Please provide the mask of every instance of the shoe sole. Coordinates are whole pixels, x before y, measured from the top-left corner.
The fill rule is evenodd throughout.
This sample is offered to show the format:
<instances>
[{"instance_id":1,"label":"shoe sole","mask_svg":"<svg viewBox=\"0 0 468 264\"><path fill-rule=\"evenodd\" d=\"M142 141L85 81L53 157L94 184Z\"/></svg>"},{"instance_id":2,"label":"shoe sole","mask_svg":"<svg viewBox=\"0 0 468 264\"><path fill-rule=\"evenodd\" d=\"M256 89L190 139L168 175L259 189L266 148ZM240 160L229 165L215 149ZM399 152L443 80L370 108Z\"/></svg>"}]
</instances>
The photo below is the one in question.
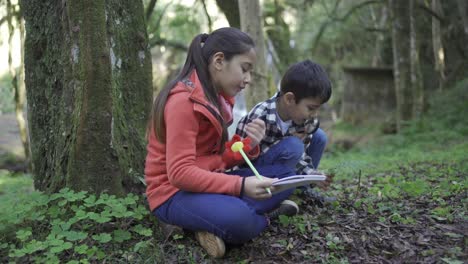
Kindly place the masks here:
<instances>
[{"instance_id":1,"label":"shoe sole","mask_svg":"<svg viewBox=\"0 0 468 264\"><path fill-rule=\"evenodd\" d=\"M298 205L294 202L290 200L283 200L285 201L281 202L281 204L285 204L293 206L296 210L296 214L298 214L300 210L299 209Z\"/></svg>"}]
</instances>

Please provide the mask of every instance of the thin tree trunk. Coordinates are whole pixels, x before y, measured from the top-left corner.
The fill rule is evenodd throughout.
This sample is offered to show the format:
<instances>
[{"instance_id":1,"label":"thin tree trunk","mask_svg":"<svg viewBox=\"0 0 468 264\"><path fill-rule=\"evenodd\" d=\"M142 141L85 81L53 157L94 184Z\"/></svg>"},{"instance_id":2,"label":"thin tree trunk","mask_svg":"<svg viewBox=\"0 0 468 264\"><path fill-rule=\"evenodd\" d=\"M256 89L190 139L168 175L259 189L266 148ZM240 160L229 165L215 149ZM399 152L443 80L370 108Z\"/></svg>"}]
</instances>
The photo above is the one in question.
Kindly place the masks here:
<instances>
[{"instance_id":1,"label":"thin tree trunk","mask_svg":"<svg viewBox=\"0 0 468 264\"><path fill-rule=\"evenodd\" d=\"M410 39L411 77L411 86L413 97L413 105L412 118L420 118L423 110L424 97L424 93L422 80L422 76L420 68L419 56L419 52L416 28L415 14L415 10L414 6L416 0L409 0L410 10Z\"/></svg>"},{"instance_id":2,"label":"thin tree trunk","mask_svg":"<svg viewBox=\"0 0 468 264\"><path fill-rule=\"evenodd\" d=\"M12 57L13 39L14 35L13 14L13 7L11 3L11 0L7 0L6 3L7 14L8 36L8 48L9 46L8 55L8 66L9 72L12 78L15 78L16 74L15 70L13 66ZM15 80L12 82L14 86L15 84Z\"/></svg>"},{"instance_id":3,"label":"thin tree trunk","mask_svg":"<svg viewBox=\"0 0 468 264\"><path fill-rule=\"evenodd\" d=\"M468 9L467 7L468 5L466 0L457 0L458 7L460 16L462 20L465 36L468 37Z\"/></svg>"},{"instance_id":4,"label":"thin tree trunk","mask_svg":"<svg viewBox=\"0 0 468 264\"><path fill-rule=\"evenodd\" d=\"M27 132L26 123L24 117L24 112L23 112L25 100L24 71L23 62L24 54L23 39L24 29L24 25L21 17L14 15L14 6L12 5L10 0L7 0L7 18L9 34L8 41L9 49L8 58L9 72L12 77L12 85L14 89L15 109L15 116L17 121L18 127L20 133L20 137L23 147L25 158L28 162L29 158L29 142ZM19 25L19 31L21 43L20 47L21 53L21 61L19 66L19 70L18 74L14 68L12 60L13 40L15 29L13 23L13 18L17 18L16 20Z\"/></svg>"},{"instance_id":5,"label":"thin tree trunk","mask_svg":"<svg viewBox=\"0 0 468 264\"><path fill-rule=\"evenodd\" d=\"M263 30L262 15L259 0L239 0L239 9L241 25L241 29L252 37L256 45L256 52L257 60L253 77L251 82L246 90L246 99L247 109L251 109L255 104L268 98L268 86L266 62L265 56L266 52L264 35Z\"/></svg>"},{"instance_id":6,"label":"thin tree trunk","mask_svg":"<svg viewBox=\"0 0 468 264\"><path fill-rule=\"evenodd\" d=\"M394 71L397 110L396 117L397 131L400 131L404 123L412 118L412 107L413 99L411 89L411 76L410 43L410 22L409 3L405 0L389 0L391 16L392 18L392 41L393 49Z\"/></svg>"},{"instance_id":7,"label":"thin tree trunk","mask_svg":"<svg viewBox=\"0 0 468 264\"><path fill-rule=\"evenodd\" d=\"M226 18L228 21L230 26L233 27L241 29L240 22L239 5L238 0L216 0L216 2L221 11L225 14Z\"/></svg>"},{"instance_id":8,"label":"thin tree trunk","mask_svg":"<svg viewBox=\"0 0 468 264\"><path fill-rule=\"evenodd\" d=\"M444 48L442 43L441 26L440 21L436 17L432 17L432 39L434 59L435 69L439 75L439 90L442 90L446 79L445 72L445 55ZM439 0L432 0L432 5L431 3L432 10L442 17L442 9Z\"/></svg>"},{"instance_id":9,"label":"thin tree trunk","mask_svg":"<svg viewBox=\"0 0 468 264\"><path fill-rule=\"evenodd\" d=\"M381 66L383 64L382 53L382 49L383 43L385 39L385 33L381 32L378 32L376 37L374 55L372 61L372 66L375 67ZM377 18L375 18L375 27L379 29L383 29L387 23L388 13L387 7L383 6L381 9L381 13L379 22L376 22Z\"/></svg>"},{"instance_id":10,"label":"thin tree trunk","mask_svg":"<svg viewBox=\"0 0 468 264\"><path fill-rule=\"evenodd\" d=\"M209 32L213 31L213 23L212 21L209 13L207 7L205 0L201 0L201 1L205 15L207 19L208 23L208 28Z\"/></svg>"},{"instance_id":11,"label":"thin tree trunk","mask_svg":"<svg viewBox=\"0 0 468 264\"><path fill-rule=\"evenodd\" d=\"M151 0L149 3L145 12L146 21L147 21L151 18L151 14L152 15L157 2L157 0Z\"/></svg>"},{"instance_id":12,"label":"thin tree trunk","mask_svg":"<svg viewBox=\"0 0 468 264\"><path fill-rule=\"evenodd\" d=\"M281 11L283 9L280 5L277 0L274 0L274 8L271 12L274 14L269 14L274 17L274 22L266 25L266 32L271 45L273 47L276 54L278 58L279 63L275 63L279 71L284 73L289 66L297 61L296 49L292 48L290 43L291 37L289 26L284 20L283 17L284 17Z\"/></svg>"},{"instance_id":13,"label":"thin tree trunk","mask_svg":"<svg viewBox=\"0 0 468 264\"><path fill-rule=\"evenodd\" d=\"M26 23L25 58L25 78L28 100L28 112L34 180L36 188L52 192L66 186L78 190L86 190L97 193L106 192L117 194L144 188L137 178L142 177L145 151L145 129L152 98L151 79L151 66L144 20L144 13L141 1L130 2L95 0L68 1L56 0L47 1L37 0L21 1Z\"/></svg>"},{"instance_id":14,"label":"thin tree trunk","mask_svg":"<svg viewBox=\"0 0 468 264\"><path fill-rule=\"evenodd\" d=\"M21 140L23 144L26 159L29 164L30 157L29 138L28 136L26 120L24 118L24 114L23 110L25 105L26 97L26 91L24 79L24 36L25 32L24 27L24 22L22 18L18 18L19 21L20 47L21 62L20 63L17 84L18 82L17 88L15 91L15 104L16 118L18 123Z\"/></svg>"}]
</instances>

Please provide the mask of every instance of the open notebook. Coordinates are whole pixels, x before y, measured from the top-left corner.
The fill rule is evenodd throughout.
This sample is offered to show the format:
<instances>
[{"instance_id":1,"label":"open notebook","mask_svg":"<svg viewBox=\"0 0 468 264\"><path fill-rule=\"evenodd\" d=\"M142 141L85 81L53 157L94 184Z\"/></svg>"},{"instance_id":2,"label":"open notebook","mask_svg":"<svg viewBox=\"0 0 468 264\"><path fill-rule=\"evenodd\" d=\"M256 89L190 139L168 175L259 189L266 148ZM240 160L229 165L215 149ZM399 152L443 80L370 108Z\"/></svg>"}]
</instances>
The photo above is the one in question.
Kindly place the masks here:
<instances>
[{"instance_id":1,"label":"open notebook","mask_svg":"<svg viewBox=\"0 0 468 264\"><path fill-rule=\"evenodd\" d=\"M278 180L272 183L272 186L276 187L272 191L273 194L281 192L288 189L293 188L300 186L306 186L312 183L326 180L326 175L320 174L316 174L312 175L295 175L286 177Z\"/></svg>"}]
</instances>

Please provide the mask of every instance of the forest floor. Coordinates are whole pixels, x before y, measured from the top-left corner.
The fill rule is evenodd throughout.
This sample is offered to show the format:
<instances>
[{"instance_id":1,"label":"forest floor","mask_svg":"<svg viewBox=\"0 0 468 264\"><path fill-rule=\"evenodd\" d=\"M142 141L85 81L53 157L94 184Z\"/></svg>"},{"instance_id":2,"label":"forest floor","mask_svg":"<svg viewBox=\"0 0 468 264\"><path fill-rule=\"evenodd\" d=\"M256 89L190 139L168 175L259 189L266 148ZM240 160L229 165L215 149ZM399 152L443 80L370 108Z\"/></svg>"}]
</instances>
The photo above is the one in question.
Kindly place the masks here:
<instances>
[{"instance_id":1,"label":"forest floor","mask_svg":"<svg viewBox=\"0 0 468 264\"><path fill-rule=\"evenodd\" d=\"M241 246L229 246L223 259L211 259L195 240L192 232L176 233L166 236L158 226L158 222L143 209L144 218L98 217L109 213L109 209L98 211L98 205L89 207L89 212L79 218L84 224L67 225L75 231L64 231L60 239L46 235L57 231L50 223L78 218L74 211L81 202L92 203L95 199L84 199L66 190L60 197L66 201L55 200L51 203L65 204L78 203L60 209L55 205L39 203L40 199L30 199L34 193L30 175L4 173L0 168L0 213L0 219L9 225L6 232L0 234L0 262L12 257L11 261L19 263L42 259L73 263L442 263L455 264L468 263L468 123L459 120L466 120L467 110L464 105L468 91L468 84L463 90L455 91L460 100L454 100L449 103L439 103L446 112L437 111L431 112L427 121L413 124L400 134L385 135L364 127L353 128L343 123L330 128L332 139L320 166L329 175L333 174L335 179L330 189L321 194L338 198L335 202L325 205L298 193L290 198L299 204L300 213L293 217L281 217L273 222L260 236ZM14 130L1 120L0 146L14 142L4 139ZM31 235L32 220L36 229L44 233ZM30 216L35 213L41 214L43 221ZM38 203L43 211L39 213L35 207ZM99 206L107 208L106 202L100 202ZM13 209L10 200L19 206ZM121 213L112 206L112 213ZM61 241L56 245L47 240ZM137 214L130 211L125 211L131 216ZM14 211L18 216L9 216Z\"/></svg>"},{"instance_id":2,"label":"forest floor","mask_svg":"<svg viewBox=\"0 0 468 264\"><path fill-rule=\"evenodd\" d=\"M294 217L283 217L275 221L263 234L241 247L229 247L225 258L221 260L208 260L193 238L193 234L175 235L168 239L158 241L162 256L168 262L256 263L467 263L468 259L467 241L468 229L467 206L468 202L467 187L468 172L466 164L468 159L460 156L462 152L467 153L468 147L466 143L458 142L466 146L451 153L457 156L452 160L431 159L422 161L410 162L396 158L397 165L389 170L375 169L364 176L363 170L359 169L347 176L335 175L337 179L326 195L336 196L337 201L323 207L311 198L295 195L292 199L300 204L301 213Z\"/></svg>"},{"instance_id":3,"label":"forest floor","mask_svg":"<svg viewBox=\"0 0 468 264\"><path fill-rule=\"evenodd\" d=\"M133 225L142 225L153 230L149 237L129 236L126 241L97 245L102 254L96 256L92 251L80 256L78 249L83 246L97 244L90 238L76 241L74 237L70 242L75 244L75 253L72 249L56 254L60 262L84 257L86 263L364 263L442 263L459 264L468 262L468 219L467 215L468 195L468 160L466 156L468 145L466 138L454 141L438 152L429 154L432 158L413 159L398 152L384 154L392 156L392 166L383 157L379 166L364 164L343 165L349 157L327 152L323 167L331 166L325 160L334 159L344 167L327 171L335 174L335 181L330 190L322 194L336 197L337 201L324 206L313 199L296 194L292 197L300 206L300 213L293 217L279 216L260 236L241 246L229 246L223 259L211 259L195 240L192 232L174 233L168 236L163 233L154 217L148 216L142 219L113 220L105 224L98 224L94 227L86 227L110 233L113 228L126 226L126 230L133 230ZM0 208L6 212L15 210L1 203L34 196L31 176L0 176ZM36 221L36 226L42 229L58 219L50 216L48 220ZM66 211L63 215L64 222L75 213ZM44 235L34 235L30 238L32 243ZM18 227L29 231L31 226L22 224ZM49 255L41 255L40 251L31 255L41 258ZM20 262L33 260L25 257L16 259ZM410 151L412 155L425 156L420 152ZM95 208L90 214L103 214ZM17 218L11 216L9 221L15 222ZM57 206L47 205L48 211ZM361 156L362 160L368 159L361 154L353 153ZM375 156L374 152L365 155ZM17 230L16 237L21 237Z\"/></svg>"},{"instance_id":4,"label":"forest floor","mask_svg":"<svg viewBox=\"0 0 468 264\"><path fill-rule=\"evenodd\" d=\"M337 197L337 201L323 206L311 198L296 194L292 197L300 206L300 213L293 217L281 217L273 222L259 237L241 246L228 246L226 256L221 260L211 259L198 244L191 232L165 236L152 216L134 222L154 230L149 240L145 237L132 239L120 244L101 248L105 253L99 260L94 257L87 259L92 263L107 260L115 264L128 261L128 253L121 255L123 249L133 250L131 263L452 263L467 263L468 219L467 213L468 197L468 138L455 135L436 143L428 142L433 137L420 139L417 147L408 143L416 141L412 139L393 138L391 144L374 141L374 146L357 146L348 151L329 149L324 156L322 167L330 174L335 174L335 181L325 195ZM24 194L32 192L32 179L28 176L7 176L0 178L0 198L5 201L10 196L20 197L8 185L8 181L18 181L18 193ZM77 253L68 253L58 258L64 260L72 260ZM145 242L145 248L136 250L136 243ZM121 250L114 251L115 246Z\"/></svg>"}]
</instances>

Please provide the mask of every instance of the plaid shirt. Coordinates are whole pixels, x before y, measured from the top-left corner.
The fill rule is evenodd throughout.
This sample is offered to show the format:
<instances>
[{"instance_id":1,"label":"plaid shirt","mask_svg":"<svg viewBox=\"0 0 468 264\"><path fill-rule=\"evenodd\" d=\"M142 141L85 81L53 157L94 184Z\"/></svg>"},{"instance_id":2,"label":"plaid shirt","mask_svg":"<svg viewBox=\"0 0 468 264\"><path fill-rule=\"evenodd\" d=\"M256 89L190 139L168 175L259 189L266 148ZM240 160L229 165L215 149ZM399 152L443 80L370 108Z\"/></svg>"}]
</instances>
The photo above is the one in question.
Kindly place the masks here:
<instances>
[{"instance_id":1,"label":"plaid shirt","mask_svg":"<svg viewBox=\"0 0 468 264\"><path fill-rule=\"evenodd\" d=\"M319 123L318 119L309 120L304 123L306 124L298 125L294 123L288 128L287 132L283 135L282 131L278 122L276 106L276 100L279 96L279 92L269 99L256 105L249 113L240 120L237 126L236 133L242 137L246 137L245 126L249 123L258 118L262 119L265 123L266 127L266 131L265 136L260 143L260 153L263 154L271 147L276 144L285 137L291 136L295 133L306 133L309 135L304 140L304 149L306 149L310 143L311 136L319 128ZM312 164L312 159L304 152L299 162L296 167L296 173L300 175L311 174L315 169Z\"/></svg>"}]
</instances>

